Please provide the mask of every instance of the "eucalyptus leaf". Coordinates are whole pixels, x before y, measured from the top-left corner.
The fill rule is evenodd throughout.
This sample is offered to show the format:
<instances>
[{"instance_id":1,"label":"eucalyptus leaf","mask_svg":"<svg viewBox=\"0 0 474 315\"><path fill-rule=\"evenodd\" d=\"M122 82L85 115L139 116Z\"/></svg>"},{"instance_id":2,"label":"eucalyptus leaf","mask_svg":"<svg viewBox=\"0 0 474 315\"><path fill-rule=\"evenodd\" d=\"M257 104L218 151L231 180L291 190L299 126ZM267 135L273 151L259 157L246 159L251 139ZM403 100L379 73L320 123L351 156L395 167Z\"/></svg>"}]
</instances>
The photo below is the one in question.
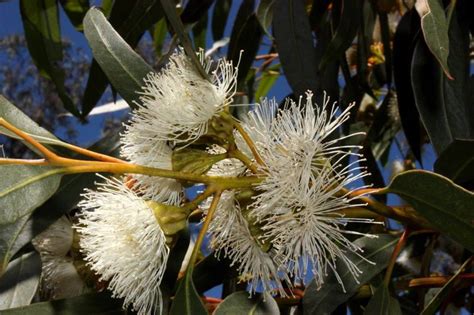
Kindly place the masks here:
<instances>
[{"instance_id":1,"label":"eucalyptus leaf","mask_svg":"<svg viewBox=\"0 0 474 315\"><path fill-rule=\"evenodd\" d=\"M65 78L65 74L63 69L59 67L63 57L59 20L59 12L56 0L38 0L36 1L20 0L20 9L27 45L31 56L41 75L50 79L54 84L60 98L63 103L65 108L74 115L78 117L79 112L72 100L69 96L64 85Z\"/></svg>"},{"instance_id":2,"label":"eucalyptus leaf","mask_svg":"<svg viewBox=\"0 0 474 315\"><path fill-rule=\"evenodd\" d=\"M276 0L261 0L257 8L256 14L257 18L266 34L271 38L273 38L270 28L271 28L273 16L273 6Z\"/></svg>"},{"instance_id":3,"label":"eucalyptus leaf","mask_svg":"<svg viewBox=\"0 0 474 315\"><path fill-rule=\"evenodd\" d=\"M101 293L95 293L87 294L71 298L31 304L31 305L1 311L2 315L79 315L86 314L90 315L109 314L119 315L120 314L127 314L127 312L122 309L122 300L111 298L109 292L103 292Z\"/></svg>"},{"instance_id":4,"label":"eucalyptus leaf","mask_svg":"<svg viewBox=\"0 0 474 315\"><path fill-rule=\"evenodd\" d=\"M258 102L261 98L266 96L274 85L280 76L279 70L280 66L279 64L272 66L266 71L262 74L259 81L258 86L255 92L255 100Z\"/></svg>"},{"instance_id":5,"label":"eucalyptus leaf","mask_svg":"<svg viewBox=\"0 0 474 315\"><path fill-rule=\"evenodd\" d=\"M89 0L59 0L66 14L71 22L78 31L83 31L83 25L82 23L86 13L89 9Z\"/></svg>"},{"instance_id":6,"label":"eucalyptus leaf","mask_svg":"<svg viewBox=\"0 0 474 315\"><path fill-rule=\"evenodd\" d=\"M448 65L449 46L448 27L447 18L444 11L442 1L438 0L425 0L424 3L426 6L426 12L421 12L421 27L427 45L432 53L436 58L446 74L452 80Z\"/></svg>"},{"instance_id":7,"label":"eucalyptus leaf","mask_svg":"<svg viewBox=\"0 0 474 315\"><path fill-rule=\"evenodd\" d=\"M457 185L447 178L432 172L417 170L411 171L407 171L396 176L386 190L386 192L397 194L414 207L419 214L427 219L432 225L445 234L463 245L474 253L474 213L473 209L474 201L474 194L460 186Z\"/></svg>"},{"instance_id":8,"label":"eucalyptus leaf","mask_svg":"<svg viewBox=\"0 0 474 315\"><path fill-rule=\"evenodd\" d=\"M93 55L103 70L114 87L130 106L134 106L135 102L139 102L139 92L144 84L144 78L154 70L125 42L125 41L110 24L100 10L96 8L91 8L86 15L84 22L84 33L92 49Z\"/></svg>"},{"instance_id":9,"label":"eucalyptus leaf","mask_svg":"<svg viewBox=\"0 0 474 315\"><path fill-rule=\"evenodd\" d=\"M176 292L170 311L170 315L207 315L208 313L200 297L195 288L192 277L194 267L188 267L184 277L180 283Z\"/></svg>"},{"instance_id":10,"label":"eucalyptus leaf","mask_svg":"<svg viewBox=\"0 0 474 315\"><path fill-rule=\"evenodd\" d=\"M349 258L363 273L356 280L348 269L346 265L340 262L337 263L337 271L345 288L343 288L336 277L332 273L325 277L323 287L319 290L314 280L307 286L303 300L303 309L305 315L316 314L331 314L337 307L351 298L363 284L367 283L387 266L395 245L398 239L390 235L380 235L376 238L364 237L357 239L354 243L363 249L362 257L355 254L348 254Z\"/></svg>"},{"instance_id":11,"label":"eucalyptus leaf","mask_svg":"<svg viewBox=\"0 0 474 315\"><path fill-rule=\"evenodd\" d=\"M214 41L217 41L223 38L224 32L227 22L229 15L230 9L232 5L233 0L218 0L215 5L213 14L211 27Z\"/></svg>"},{"instance_id":12,"label":"eucalyptus leaf","mask_svg":"<svg viewBox=\"0 0 474 315\"><path fill-rule=\"evenodd\" d=\"M271 295L256 294L250 297L248 292L244 291L240 291L232 294L225 298L224 301L219 304L214 313L214 315L233 315L237 314L262 315L279 315L280 313L277 302L275 300Z\"/></svg>"},{"instance_id":13,"label":"eucalyptus leaf","mask_svg":"<svg viewBox=\"0 0 474 315\"><path fill-rule=\"evenodd\" d=\"M272 23L276 46L282 68L288 82L296 96L303 95L308 90L317 91L317 84L318 78L315 71L316 67L316 52L313 43L313 37L303 1L297 0L276 0L273 7L273 19Z\"/></svg>"},{"instance_id":14,"label":"eucalyptus leaf","mask_svg":"<svg viewBox=\"0 0 474 315\"><path fill-rule=\"evenodd\" d=\"M365 310L364 315L402 315L402 311L398 302L395 298L391 296L389 291L387 287L383 284L378 288L377 288L373 296L369 302Z\"/></svg>"},{"instance_id":15,"label":"eucalyptus leaf","mask_svg":"<svg viewBox=\"0 0 474 315\"><path fill-rule=\"evenodd\" d=\"M474 182L474 140L464 140L456 139L442 152L434 164L434 168L436 172L449 178L460 185Z\"/></svg>"},{"instance_id":16,"label":"eucalyptus leaf","mask_svg":"<svg viewBox=\"0 0 474 315\"><path fill-rule=\"evenodd\" d=\"M4 274L0 279L0 310L29 305L36 293L39 284L41 272L41 260L38 253L34 252L30 252L20 256L8 264L8 266Z\"/></svg>"}]
</instances>

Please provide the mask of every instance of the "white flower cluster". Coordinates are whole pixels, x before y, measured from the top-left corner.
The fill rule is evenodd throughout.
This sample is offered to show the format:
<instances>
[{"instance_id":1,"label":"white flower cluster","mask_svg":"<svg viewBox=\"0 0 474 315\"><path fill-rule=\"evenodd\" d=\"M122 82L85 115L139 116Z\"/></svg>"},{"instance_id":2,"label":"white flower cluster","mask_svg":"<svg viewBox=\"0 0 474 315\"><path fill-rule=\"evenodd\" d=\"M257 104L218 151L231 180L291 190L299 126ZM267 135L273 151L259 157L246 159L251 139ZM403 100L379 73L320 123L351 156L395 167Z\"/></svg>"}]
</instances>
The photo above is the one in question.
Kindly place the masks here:
<instances>
[{"instance_id":1,"label":"white flower cluster","mask_svg":"<svg viewBox=\"0 0 474 315\"><path fill-rule=\"evenodd\" d=\"M213 239L212 245L219 254L229 257L237 264L242 275L251 274L251 292L261 285L265 291L277 290L283 295L281 280L291 286L290 275L296 283L303 281L311 270L317 284L321 285L328 270L333 271L343 287L336 269L336 261L341 260L356 279L361 272L347 256L347 252L358 253L362 250L346 238L344 234L359 234L340 228L351 222L370 223L369 219L345 218L336 211L350 207L359 206L348 193L340 194L342 188L366 176L366 172L359 166L360 156L353 152L358 146L344 145L343 141L349 137L336 137L338 129L349 117L350 106L340 113L336 105L329 106L329 98L325 96L323 105L315 107L312 100L312 95L309 91L304 102L301 97L298 103L288 100L284 108L278 111L276 102L264 100L243 122L244 128L255 144L264 163L258 167L265 180L254 188L258 193L243 212L238 201L233 195L226 195L221 201L210 229ZM260 230L252 235L248 232L252 230Z\"/></svg>"},{"instance_id":2,"label":"white flower cluster","mask_svg":"<svg viewBox=\"0 0 474 315\"><path fill-rule=\"evenodd\" d=\"M214 163L207 174L214 176L255 176L261 178L260 183L245 190L224 191L208 231L212 237L211 245L217 254L230 258L241 273L241 278L250 283L250 292L261 290L286 296L285 286L291 287L295 282L301 282L311 270L318 284L322 284L324 275L331 269L337 276L336 261L342 262L355 277L361 272L346 254L362 251L345 237L346 233L358 234L342 228L349 222L369 222L370 220L345 218L338 211L358 204L346 193L340 193L344 187L355 182L367 174L358 165L360 156L353 152L359 147L344 144L346 137L337 136L340 127L349 117L350 106L342 111L325 98L323 106L313 106L312 93L308 92L305 99L301 98L298 103L288 101L283 109L279 109L275 101L263 100L241 123L244 132L231 129L227 139L206 143L209 149L204 154L225 155L232 148L241 154ZM183 205L183 185L177 180L130 174L121 179L106 179L97 190L86 192L80 206L82 210L77 228L80 233L80 246L91 268L107 282L114 295L125 299L125 306L131 305L140 314L157 313L161 302L160 285L170 250L164 230L149 202L165 204L171 210ZM202 143L211 132L210 121L222 118L227 106L232 102L236 87L237 70L226 59L214 63L200 52L199 57L209 78L202 78L181 49L170 57L170 63L158 74L150 74L146 79L138 107L132 114L122 138L122 154L130 163L173 171L174 153L188 147L202 151ZM206 212L210 204L208 199L201 207ZM256 149L259 158L252 156Z\"/></svg>"}]
</instances>

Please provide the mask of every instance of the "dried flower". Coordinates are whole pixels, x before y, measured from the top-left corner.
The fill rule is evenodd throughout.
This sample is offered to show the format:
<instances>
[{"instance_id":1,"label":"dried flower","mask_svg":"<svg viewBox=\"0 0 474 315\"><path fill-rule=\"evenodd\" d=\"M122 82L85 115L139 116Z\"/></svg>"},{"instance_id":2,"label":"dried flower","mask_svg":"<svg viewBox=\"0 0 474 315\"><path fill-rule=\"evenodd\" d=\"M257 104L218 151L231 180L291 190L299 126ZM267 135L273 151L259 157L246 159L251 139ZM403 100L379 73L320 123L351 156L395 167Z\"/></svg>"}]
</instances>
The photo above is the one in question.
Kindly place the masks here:
<instances>
[{"instance_id":1,"label":"dried flower","mask_svg":"<svg viewBox=\"0 0 474 315\"><path fill-rule=\"evenodd\" d=\"M140 314L150 314L158 310L158 304L161 310L161 293L159 288L169 254L169 249L166 244L165 236L156 219L152 210L145 201L118 179L111 178L102 183L98 184L99 188L95 191L89 190L84 194L84 200L80 202L79 206L82 210L76 229L80 232L80 246L90 267L101 276L100 280L109 281L108 288L113 291L114 296L124 298L124 308L132 304L134 309Z\"/></svg>"}]
</instances>

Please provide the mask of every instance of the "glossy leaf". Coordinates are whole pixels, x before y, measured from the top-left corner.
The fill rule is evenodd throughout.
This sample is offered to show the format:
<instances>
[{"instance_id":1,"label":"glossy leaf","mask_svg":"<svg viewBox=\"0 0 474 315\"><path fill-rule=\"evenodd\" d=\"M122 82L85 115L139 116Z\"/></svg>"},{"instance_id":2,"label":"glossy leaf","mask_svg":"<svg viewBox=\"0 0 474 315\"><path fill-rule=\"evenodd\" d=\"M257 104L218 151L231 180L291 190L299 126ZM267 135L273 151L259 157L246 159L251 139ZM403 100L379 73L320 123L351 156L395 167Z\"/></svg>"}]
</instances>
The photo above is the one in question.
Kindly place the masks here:
<instances>
[{"instance_id":1,"label":"glossy leaf","mask_svg":"<svg viewBox=\"0 0 474 315\"><path fill-rule=\"evenodd\" d=\"M95 293L87 294L67 299L55 300L53 301L36 303L26 306L2 311L2 315L69 315L88 314L92 315L107 314L128 314L122 308L122 300L111 298L109 292L103 292L101 293Z\"/></svg>"},{"instance_id":2,"label":"glossy leaf","mask_svg":"<svg viewBox=\"0 0 474 315\"><path fill-rule=\"evenodd\" d=\"M89 9L89 0L59 0L66 14L71 22L78 31L83 31L83 20L86 14Z\"/></svg>"},{"instance_id":3,"label":"glossy leaf","mask_svg":"<svg viewBox=\"0 0 474 315\"><path fill-rule=\"evenodd\" d=\"M183 279L179 285L172 303L170 311L170 315L206 315L208 314L202 301L200 297L195 288L192 277L193 269L188 267L185 275Z\"/></svg>"},{"instance_id":4,"label":"glossy leaf","mask_svg":"<svg viewBox=\"0 0 474 315\"><path fill-rule=\"evenodd\" d=\"M417 212L428 220L432 225L445 234L463 245L471 251L474 251L474 213L471 206L474 205L474 194L455 184L447 178L432 172L417 170L402 173L396 176L386 191L397 194L414 207Z\"/></svg>"},{"instance_id":5,"label":"glossy leaf","mask_svg":"<svg viewBox=\"0 0 474 315\"><path fill-rule=\"evenodd\" d=\"M474 182L474 140L455 140L442 152L434 164L434 168L436 172L449 178L460 185Z\"/></svg>"},{"instance_id":6,"label":"glossy leaf","mask_svg":"<svg viewBox=\"0 0 474 315\"><path fill-rule=\"evenodd\" d=\"M411 63L414 51L416 41L416 37L420 30L420 19L418 14L414 9L404 14L399 23L396 30L393 41L393 65L394 81L397 93L398 107L400 115L401 124L411 150L418 161L421 161L421 139L420 135L421 129L420 117L416 105L413 90L411 83Z\"/></svg>"},{"instance_id":7,"label":"glossy leaf","mask_svg":"<svg viewBox=\"0 0 474 315\"><path fill-rule=\"evenodd\" d=\"M423 12L421 19L421 26L426 43L430 51L436 58L448 77L452 79L448 66L449 44L448 29L448 25L442 2L439 0L425 0L424 3L426 6L426 12Z\"/></svg>"},{"instance_id":8,"label":"glossy leaf","mask_svg":"<svg viewBox=\"0 0 474 315\"><path fill-rule=\"evenodd\" d=\"M232 294L225 298L224 301L219 304L214 313L214 315L230 315L239 314L264 315L276 315L280 314L277 302L273 298L270 294L264 297L262 294L257 294L250 297L248 292L244 291L240 291Z\"/></svg>"},{"instance_id":9,"label":"glossy leaf","mask_svg":"<svg viewBox=\"0 0 474 315\"><path fill-rule=\"evenodd\" d=\"M316 63L316 53L313 44L313 38L308 17L307 17L303 1L295 0L276 0L273 9L273 32L275 39L277 52L278 52L283 71L295 95L303 95L309 89L315 91L317 86Z\"/></svg>"},{"instance_id":10,"label":"glossy leaf","mask_svg":"<svg viewBox=\"0 0 474 315\"><path fill-rule=\"evenodd\" d=\"M11 262L8 266L4 274L0 279L0 310L29 305L36 293L39 284L41 272L41 260L38 253L34 252L31 252L20 256Z\"/></svg>"},{"instance_id":11,"label":"glossy leaf","mask_svg":"<svg viewBox=\"0 0 474 315\"><path fill-rule=\"evenodd\" d=\"M257 18L266 34L271 38L274 38L272 37L270 28L271 28L273 17L273 6L276 0L261 0L257 8L256 14Z\"/></svg>"},{"instance_id":12,"label":"glossy leaf","mask_svg":"<svg viewBox=\"0 0 474 315\"><path fill-rule=\"evenodd\" d=\"M118 92L127 102L130 106L134 106L134 102L139 102L138 93L141 89L143 85L143 80L147 74L154 71L125 41L113 28L100 10L93 8L88 12L84 21L84 32L93 52L94 56L112 84Z\"/></svg>"},{"instance_id":13,"label":"glossy leaf","mask_svg":"<svg viewBox=\"0 0 474 315\"><path fill-rule=\"evenodd\" d=\"M322 70L331 61L338 59L350 46L358 31L360 19L359 16L361 1L343 0L342 3L342 12L338 26L333 37L319 63L319 69Z\"/></svg>"},{"instance_id":14,"label":"glossy leaf","mask_svg":"<svg viewBox=\"0 0 474 315\"><path fill-rule=\"evenodd\" d=\"M189 0L180 16L180 18L183 24L191 24L196 23L201 20L205 17L207 18L209 8L213 4L214 0Z\"/></svg>"},{"instance_id":15,"label":"glossy leaf","mask_svg":"<svg viewBox=\"0 0 474 315\"><path fill-rule=\"evenodd\" d=\"M378 288L377 288L373 296L366 307L364 315L402 315L402 311L398 302L395 298L391 296L389 290L385 285L382 285Z\"/></svg>"},{"instance_id":16,"label":"glossy leaf","mask_svg":"<svg viewBox=\"0 0 474 315\"><path fill-rule=\"evenodd\" d=\"M353 296L363 284L367 283L375 276L385 269L388 263L395 245L398 239L390 235L379 235L377 238L362 237L353 242L364 250L362 254L365 259L353 254L349 254L351 261L355 263L359 269L363 272L359 277L357 282L351 274L346 265L339 262L337 265L338 272L344 285L344 290L337 279L332 273L325 277L325 283L322 290L318 290L316 283L313 280L306 289L303 299L303 307L305 315L316 314L330 314L340 305L345 302Z\"/></svg>"},{"instance_id":17,"label":"glossy leaf","mask_svg":"<svg viewBox=\"0 0 474 315\"><path fill-rule=\"evenodd\" d=\"M79 116L79 112L71 99L67 93L64 85L65 75L63 70L59 65L62 61L62 47L59 22L59 13L56 0L40 0L36 1L20 0L20 10L28 49L33 60L41 75L52 80L61 99L65 108L75 116Z\"/></svg>"}]
</instances>

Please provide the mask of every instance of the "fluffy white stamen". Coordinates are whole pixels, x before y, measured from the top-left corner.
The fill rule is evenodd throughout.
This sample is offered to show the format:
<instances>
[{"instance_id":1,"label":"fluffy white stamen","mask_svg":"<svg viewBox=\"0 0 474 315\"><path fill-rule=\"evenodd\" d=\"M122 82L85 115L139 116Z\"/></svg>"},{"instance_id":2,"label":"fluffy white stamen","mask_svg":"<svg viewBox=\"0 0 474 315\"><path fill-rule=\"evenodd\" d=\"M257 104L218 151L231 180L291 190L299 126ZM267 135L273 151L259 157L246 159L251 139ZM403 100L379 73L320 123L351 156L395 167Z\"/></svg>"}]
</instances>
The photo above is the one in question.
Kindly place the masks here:
<instances>
[{"instance_id":1,"label":"fluffy white stamen","mask_svg":"<svg viewBox=\"0 0 474 315\"><path fill-rule=\"evenodd\" d=\"M155 217L151 208L133 191L128 188L117 178L105 179L104 183L98 184L99 188L95 191L88 190L84 195L84 200L78 205L82 210L76 229L80 232L80 246L91 269L98 273L103 281L109 281L108 288L113 292L114 296L124 298L124 307L131 305L140 314L152 314L161 310L161 293L159 288L165 269L169 253L164 234Z\"/></svg>"}]
</instances>

